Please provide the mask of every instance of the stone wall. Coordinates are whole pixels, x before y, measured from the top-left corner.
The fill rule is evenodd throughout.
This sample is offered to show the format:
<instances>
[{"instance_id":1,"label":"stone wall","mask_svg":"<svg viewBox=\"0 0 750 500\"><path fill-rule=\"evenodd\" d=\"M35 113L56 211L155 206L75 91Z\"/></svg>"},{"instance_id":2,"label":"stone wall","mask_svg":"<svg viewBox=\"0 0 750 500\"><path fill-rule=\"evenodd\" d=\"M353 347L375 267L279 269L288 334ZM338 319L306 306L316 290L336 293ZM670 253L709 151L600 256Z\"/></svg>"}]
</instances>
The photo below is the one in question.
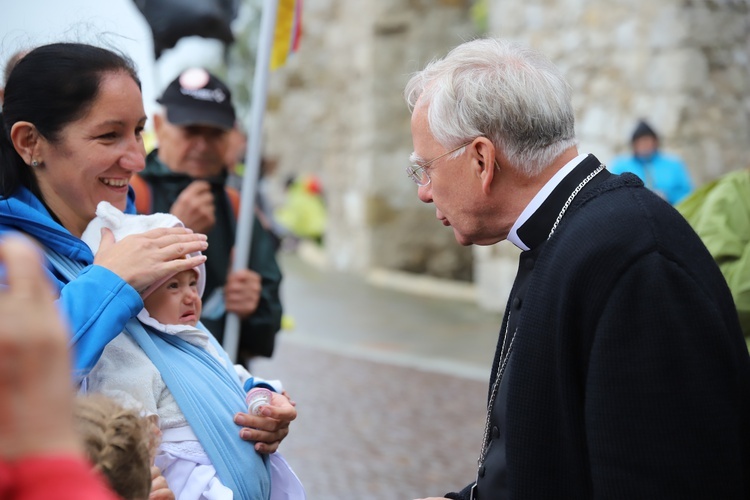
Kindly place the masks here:
<instances>
[{"instance_id":1,"label":"stone wall","mask_svg":"<svg viewBox=\"0 0 750 500\"><path fill-rule=\"evenodd\" d=\"M697 184L749 163L750 139L750 67L748 45L750 30L750 3L746 0L546 0L522 2L492 0L490 11L490 31L528 43L548 55L565 73L574 90L578 135L583 149L595 153L605 162L628 149L630 135L639 117L647 118L661 135L664 149L683 156Z\"/></svg>"},{"instance_id":2,"label":"stone wall","mask_svg":"<svg viewBox=\"0 0 750 500\"><path fill-rule=\"evenodd\" d=\"M489 8L489 32L526 43L544 52L562 69L573 88L580 150L594 153L605 163L628 150L631 133L639 117L647 118L660 134L663 148L683 157L697 186L723 173L750 165L750 3L746 0L536 0L522 2L491 0ZM475 279L479 297L492 297L481 304L492 309L501 309L506 301L493 299L509 295L518 251L506 241L489 248L475 249Z\"/></svg>"},{"instance_id":3,"label":"stone wall","mask_svg":"<svg viewBox=\"0 0 750 500\"><path fill-rule=\"evenodd\" d=\"M293 172L311 172L320 175L325 190L330 219L325 238L325 250L330 264L337 268L362 272L374 267L429 273L437 276L470 280L472 271L471 250L457 246L450 231L441 230L434 217L434 209L418 202L415 186L404 175L411 150L410 117L401 94L409 74L474 34L468 15L470 0L383 0L367 2L340 0L305 0L303 18L304 33L300 48L285 67L275 73L271 81L266 130L268 152L280 159L279 179Z\"/></svg>"},{"instance_id":4,"label":"stone wall","mask_svg":"<svg viewBox=\"0 0 750 500\"><path fill-rule=\"evenodd\" d=\"M376 1L304 0L304 36L298 53L272 77L265 125L267 152L281 160L276 184L292 173L314 173L321 176L331 216L324 243L328 262L337 268L362 272L379 267L467 280L473 275L483 306L501 308L515 272L517 249L508 243L471 250L457 246L451 233L435 223L433 207L421 204L403 172L411 149L409 114L400 95L409 74L476 33L469 17L472 0L382 0ZM750 163L750 63L749 58L750 0L487 0L489 34L523 41L543 51L563 70L573 87L580 149L596 153L605 163L627 150L631 132L638 118L646 117L661 135L663 148L684 157L696 184Z\"/></svg>"}]
</instances>

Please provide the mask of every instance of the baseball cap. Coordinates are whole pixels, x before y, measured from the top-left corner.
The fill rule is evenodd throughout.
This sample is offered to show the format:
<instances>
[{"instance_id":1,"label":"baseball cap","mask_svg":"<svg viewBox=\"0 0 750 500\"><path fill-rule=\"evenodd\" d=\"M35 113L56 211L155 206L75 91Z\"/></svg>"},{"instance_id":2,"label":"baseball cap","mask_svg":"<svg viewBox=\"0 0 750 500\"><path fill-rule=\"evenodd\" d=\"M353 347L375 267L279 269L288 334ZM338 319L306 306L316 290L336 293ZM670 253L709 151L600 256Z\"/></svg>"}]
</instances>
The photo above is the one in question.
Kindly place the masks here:
<instances>
[{"instance_id":1,"label":"baseball cap","mask_svg":"<svg viewBox=\"0 0 750 500\"><path fill-rule=\"evenodd\" d=\"M163 94L157 101L165 107L168 121L173 124L181 126L196 125L205 125L227 130L234 127L236 116L231 100L231 93L228 87L217 77L202 68L191 68L184 71L168 85Z\"/></svg>"}]
</instances>

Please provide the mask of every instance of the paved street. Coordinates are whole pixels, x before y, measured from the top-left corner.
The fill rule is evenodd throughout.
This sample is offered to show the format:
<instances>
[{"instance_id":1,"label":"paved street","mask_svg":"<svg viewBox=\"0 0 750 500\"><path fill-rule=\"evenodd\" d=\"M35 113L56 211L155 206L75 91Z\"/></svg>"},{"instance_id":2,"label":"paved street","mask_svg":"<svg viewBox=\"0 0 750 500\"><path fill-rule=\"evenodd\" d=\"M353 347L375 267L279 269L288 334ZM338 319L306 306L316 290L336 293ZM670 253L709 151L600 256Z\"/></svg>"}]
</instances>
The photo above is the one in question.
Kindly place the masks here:
<instances>
[{"instance_id":1,"label":"paved street","mask_svg":"<svg viewBox=\"0 0 750 500\"><path fill-rule=\"evenodd\" d=\"M256 375L281 379L297 404L299 416L281 450L299 476L312 500L359 499L409 499L438 495L463 486L473 478L483 430L488 375L501 317L464 302L433 299L369 286L360 278L315 268L291 254L283 254L280 259L285 276L283 295L286 311L294 320L295 328L280 333L274 359L256 361L251 368Z\"/></svg>"}]
</instances>

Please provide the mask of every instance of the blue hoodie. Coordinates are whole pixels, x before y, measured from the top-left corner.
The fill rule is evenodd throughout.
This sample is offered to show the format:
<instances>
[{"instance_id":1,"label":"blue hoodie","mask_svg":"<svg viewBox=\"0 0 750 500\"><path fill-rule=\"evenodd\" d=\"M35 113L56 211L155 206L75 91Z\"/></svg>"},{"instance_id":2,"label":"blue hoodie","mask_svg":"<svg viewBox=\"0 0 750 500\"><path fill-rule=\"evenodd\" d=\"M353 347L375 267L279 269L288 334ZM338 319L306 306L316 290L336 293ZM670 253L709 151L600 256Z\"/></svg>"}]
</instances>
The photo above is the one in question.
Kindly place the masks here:
<instances>
[{"instance_id":1,"label":"blue hoodie","mask_svg":"<svg viewBox=\"0 0 750 500\"><path fill-rule=\"evenodd\" d=\"M657 150L650 158L641 158L631 155L617 157L608 168L611 173L618 174L630 172L638 176L648 188L654 191L671 204L675 204L679 202L693 190L693 186L685 164L678 157L664 154Z\"/></svg>"},{"instance_id":2,"label":"blue hoodie","mask_svg":"<svg viewBox=\"0 0 750 500\"><path fill-rule=\"evenodd\" d=\"M39 241L42 245L86 266L77 279L69 283L48 264L47 272L59 291L58 307L67 318L72 335L71 346L74 356L74 367L77 378L85 376L97 362L107 344L122 331L128 319L137 315L143 307L142 299L135 289L113 272L103 267L93 264L93 255L88 246L55 221L46 208L28 189L21 187L12 197L0 199L0 235L10 232L21 232ZM131 190L126 211L134 213Z\"/></svg>"}]
</instances>

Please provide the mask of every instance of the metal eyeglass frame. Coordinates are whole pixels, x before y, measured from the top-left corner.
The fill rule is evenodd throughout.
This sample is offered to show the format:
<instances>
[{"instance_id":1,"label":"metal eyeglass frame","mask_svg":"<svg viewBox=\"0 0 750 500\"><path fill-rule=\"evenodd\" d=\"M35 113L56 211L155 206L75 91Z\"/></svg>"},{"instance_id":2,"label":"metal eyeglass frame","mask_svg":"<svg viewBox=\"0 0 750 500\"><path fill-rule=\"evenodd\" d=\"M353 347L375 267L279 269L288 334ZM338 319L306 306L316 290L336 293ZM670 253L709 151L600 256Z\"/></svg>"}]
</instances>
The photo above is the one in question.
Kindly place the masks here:
<instances>
[{"instance_id":1,"label":"metal eyeglass frame","mask_svg":"<svg viewBox=\"0 0 750 500\"><path fill-rule=\"evenodd\" d=\"M406 167L406 171L409 178L421 187L426 186L432 181L425 169L438 160L459 150L473 143L473 140L461 145L426 162L421 165L414 163Z\"/></svg>"}]
</instances>

